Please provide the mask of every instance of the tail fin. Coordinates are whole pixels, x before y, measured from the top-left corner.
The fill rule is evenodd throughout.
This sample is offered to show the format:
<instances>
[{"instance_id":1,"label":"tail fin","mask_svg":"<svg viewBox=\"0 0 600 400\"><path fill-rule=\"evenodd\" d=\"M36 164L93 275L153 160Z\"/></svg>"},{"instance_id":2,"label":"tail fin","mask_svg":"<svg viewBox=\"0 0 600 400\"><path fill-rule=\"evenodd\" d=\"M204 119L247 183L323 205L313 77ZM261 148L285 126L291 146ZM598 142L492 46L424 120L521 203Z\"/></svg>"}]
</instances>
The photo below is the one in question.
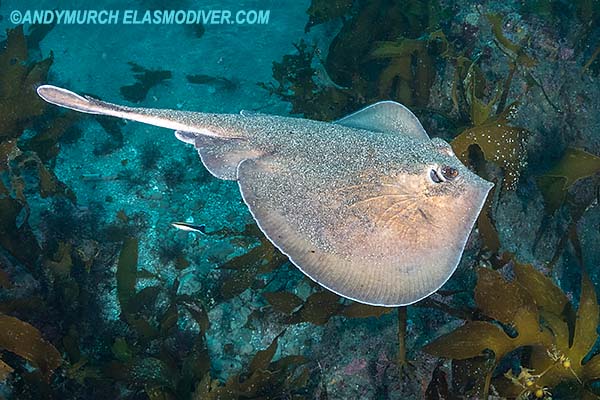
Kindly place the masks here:
<instances>
[{"instance_id":1,"label":"tail fin","mask_svg":"<svg viewBox=\"0 0 600 400\"><path fill-rule=\"evenodd\" d=\"M215 137L236 138L240 137L239 132L229 130L221 128L223 116L216 114L201 113L175 110L143 108L137 108L118 105L106 102L87 96L82 96L65 89L50 85L42 85L37 88L37 92L40 97L49 103L84 113L106 115L127 119L165 128Z\"/></svg>"},{"instance_id":2,"label":"tail fin","mask_svg":"<svg viewBox=\"0 0 600 400\"><path fill-rule=\"evenodd\" d=\"M65 89L50 85L42 85L37 88L38 95L47 102L56 105L68 108L76 111L93 114L104 114L102 107L102 102L88 97L83 97L75 93Z\"/></svg>"}]
</instances>

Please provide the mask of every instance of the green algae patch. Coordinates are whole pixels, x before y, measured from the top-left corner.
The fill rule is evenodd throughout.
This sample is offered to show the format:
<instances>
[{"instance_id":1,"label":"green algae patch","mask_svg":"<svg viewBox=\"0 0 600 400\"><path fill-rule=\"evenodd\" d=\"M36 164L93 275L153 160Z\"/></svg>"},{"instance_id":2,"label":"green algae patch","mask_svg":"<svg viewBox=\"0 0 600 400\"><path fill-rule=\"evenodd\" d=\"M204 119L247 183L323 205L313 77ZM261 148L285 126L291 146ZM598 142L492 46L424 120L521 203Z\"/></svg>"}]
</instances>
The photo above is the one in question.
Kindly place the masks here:
<instances>
[{"instance_id":1,"label":"green algae patch","mask_svg":"<svg viewBox=\"0 0 600 400\"><path fill-rule=\"evenodd\" d=\"M13 353L23 358L39 369L44 376L48 380L52 374L62 363L61 355L53 345L44 340L39 330L31 325L14 317L3 314L0 314L0 348Z\"/></svg>"}]
</instances>

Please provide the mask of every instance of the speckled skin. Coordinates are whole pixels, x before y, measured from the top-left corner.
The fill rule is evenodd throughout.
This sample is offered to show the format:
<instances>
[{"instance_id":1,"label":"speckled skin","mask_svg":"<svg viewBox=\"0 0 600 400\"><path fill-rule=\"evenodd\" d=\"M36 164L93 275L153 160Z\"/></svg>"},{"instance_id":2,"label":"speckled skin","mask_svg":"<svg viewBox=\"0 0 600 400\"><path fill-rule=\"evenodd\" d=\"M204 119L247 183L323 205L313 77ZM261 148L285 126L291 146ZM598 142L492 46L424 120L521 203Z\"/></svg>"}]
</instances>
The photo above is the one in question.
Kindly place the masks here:
<instances>
[{"instance_id":1,"label":"speckled skin","mask_svg":"<svg viewBox=\"0 0 600 400\"><path fill-rule=\"evenodd\" d=\"M174 129L179 140L195 145L206 167L217 177L238 181L243 198L263 232L299 268L316 282L345 297L368 304L394 306L411 304L427 296L441 287L456 269L466 242L491 186L461 164L447 144L439 139L429 140L416 119L409 111L387 103L385 107L372 109L366 120L359 116L333 123L258 114L213 114L123 107L83 97L59 88L43 86L37 90L41 97L52 103L84 112L111 115ZM434 182L431 170L440 171L442 166L451 166L459 172L456 179ZM372 124L375 130L361 129Z\"/></svg>"}]
</instances>

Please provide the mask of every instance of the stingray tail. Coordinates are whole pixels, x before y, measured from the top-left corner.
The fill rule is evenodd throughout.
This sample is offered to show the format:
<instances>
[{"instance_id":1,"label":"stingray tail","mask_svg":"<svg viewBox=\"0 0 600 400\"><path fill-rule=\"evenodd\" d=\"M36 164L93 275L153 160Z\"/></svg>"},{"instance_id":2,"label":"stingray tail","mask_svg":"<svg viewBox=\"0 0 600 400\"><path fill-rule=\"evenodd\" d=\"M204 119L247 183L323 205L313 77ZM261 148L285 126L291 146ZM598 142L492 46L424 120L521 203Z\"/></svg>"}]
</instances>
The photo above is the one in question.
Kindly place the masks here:
<instances>
[{"instance_id":1,"label":"stingray tail","mask_svg":"<svg viewBox=\"0 0 600 400\"><path fill-rule=\"evenodd\" d=\"M92 114L99 114L117 116L121 117L124 112L129 112L128 107L119 106L114 104L104 102L88 96L82 96L68 90L58 87L50 85L42 85L37 88L38 95L47 102L59 106L71 109L80 112Z\"/></svg>"},{"instance_id":2,"label":"stingray tail","mask_svg":"<svg viewBox=\"0 0 600 400\"><path fill-rule=\"evenodd\" d=\"M215 137L228 138L236 138L240 135L229 130L218 129L220 116L214 114L189 112L174 110L127 107L106 102L87 96L82 96L66 89L50 85L42 85L37 88L37 92L40 97L49 103L80 112L92 114L112 116L140 122L165 128Z\"/></svg>"}]
</instances>

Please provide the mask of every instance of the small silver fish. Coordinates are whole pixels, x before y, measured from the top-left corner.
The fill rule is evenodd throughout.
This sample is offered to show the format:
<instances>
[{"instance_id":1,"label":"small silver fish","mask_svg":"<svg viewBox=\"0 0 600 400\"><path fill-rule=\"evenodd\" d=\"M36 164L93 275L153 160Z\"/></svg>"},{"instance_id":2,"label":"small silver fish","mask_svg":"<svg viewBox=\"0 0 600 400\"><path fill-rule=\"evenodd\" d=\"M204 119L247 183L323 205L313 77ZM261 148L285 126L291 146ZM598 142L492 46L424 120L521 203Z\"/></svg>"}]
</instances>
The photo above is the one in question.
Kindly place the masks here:
<instances>
[{"instance_id":1,"label":"small silver fish","mask_svg":"<svg viewBox=\"0 0 600 400\"><path fill-rule=\"evenodd\" d=\"M412 304L437 291L455 271L472 228L492 186L463 165L446 142L438 138L430 139L415 115L402 105L391 101L379 102L333 123L254 113L218 114L162 109L134 108L109 103L50 85L38 86L37 93L47 102L81 112L114 116L175 130L178 139L195 147L205 167L217 178L237 181L243 199L263 233L279 249L305 274L324 287L344 297L367 304L391 307Z\"/></svg>"},{"instance_id":2,"label":"small silver fish","mask_svg":"<svg viewBox=\"0 0 600 400\"><path fill-rule=\"evenodd\" d=\"M198 225L185 222L172 222L171 225L176 228L183 231L190 232L195 232L203 234L206 234L206 228L204 224L202 224Z\"/></svg>"}]
</instances>

